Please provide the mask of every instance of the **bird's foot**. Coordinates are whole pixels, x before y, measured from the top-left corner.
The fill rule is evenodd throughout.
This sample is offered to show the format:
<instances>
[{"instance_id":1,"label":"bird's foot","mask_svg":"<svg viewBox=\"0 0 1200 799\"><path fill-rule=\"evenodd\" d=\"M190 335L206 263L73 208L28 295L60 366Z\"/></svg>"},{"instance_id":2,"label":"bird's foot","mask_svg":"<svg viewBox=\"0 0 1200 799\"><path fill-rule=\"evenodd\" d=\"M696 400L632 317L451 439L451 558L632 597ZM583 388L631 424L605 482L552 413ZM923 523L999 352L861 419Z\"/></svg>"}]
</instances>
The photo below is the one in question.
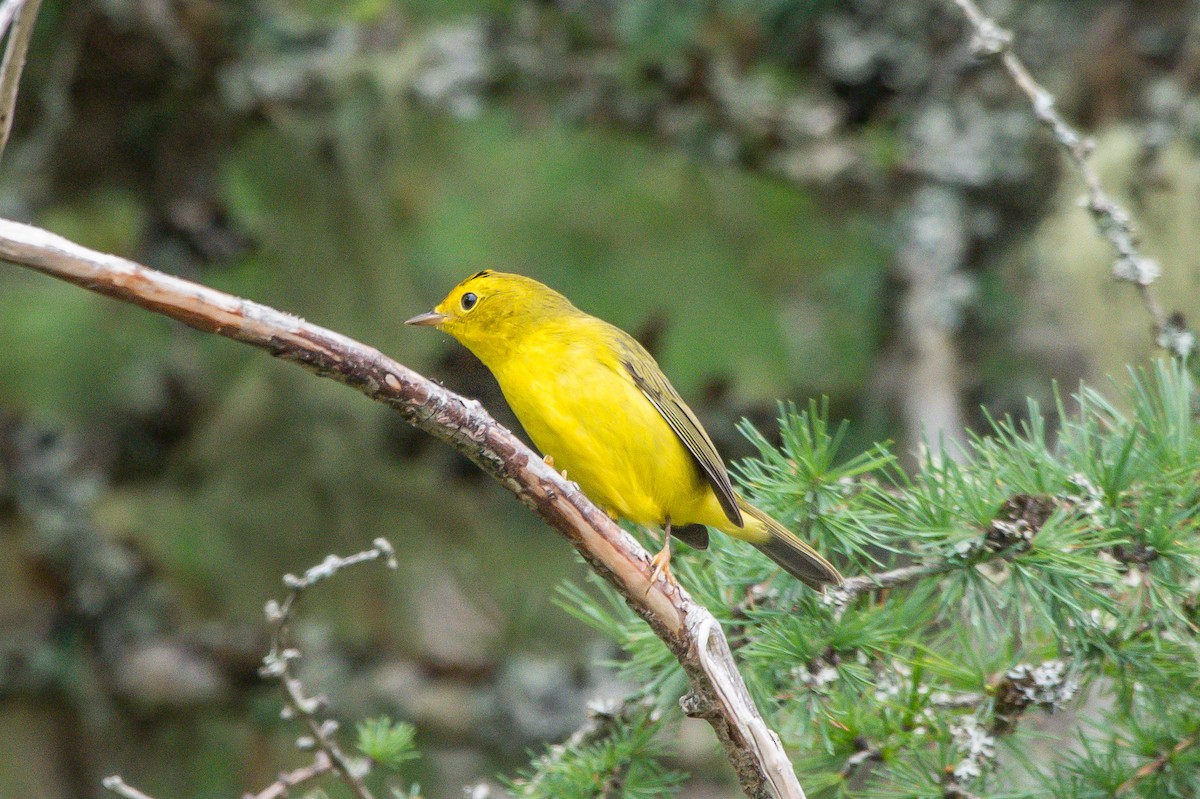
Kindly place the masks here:
<instances>
[{"instance_id":1,"label":"bird's foot","mask_svg":"<svg viewBox=\"0 0 1200 799\"><path fill-rule=\"evenodd\" d=\"M679 585L670 569L671 552L670 547L670 539L668 534L665 539L663 548L651 558L651 564L652 568L647 589L647 593L661 576L670 587Z\"/></svg>"}]
</instances>

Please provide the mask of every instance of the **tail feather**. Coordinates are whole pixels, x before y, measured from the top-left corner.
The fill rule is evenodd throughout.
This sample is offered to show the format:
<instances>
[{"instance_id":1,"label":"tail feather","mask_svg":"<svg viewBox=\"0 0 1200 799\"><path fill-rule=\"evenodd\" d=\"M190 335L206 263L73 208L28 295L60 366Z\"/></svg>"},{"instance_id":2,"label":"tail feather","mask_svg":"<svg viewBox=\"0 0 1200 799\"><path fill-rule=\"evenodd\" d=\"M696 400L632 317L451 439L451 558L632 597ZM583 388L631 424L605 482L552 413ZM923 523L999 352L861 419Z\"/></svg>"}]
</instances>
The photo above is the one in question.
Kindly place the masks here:
<instances>
[{"instance_id":1,"label":"tail feather","mask_svg":"<svg viewBox=\"0 0 1200 799\"><path fill-rule=\"evenodd\" d=\"M767 542L753 544L786 571L808 586L821 592L825 585L842 585L843 579L835 567L810 546L770 516L739 497L739 506L742 511L765 525L770 537Z\"/></svg>"}]
</instances>

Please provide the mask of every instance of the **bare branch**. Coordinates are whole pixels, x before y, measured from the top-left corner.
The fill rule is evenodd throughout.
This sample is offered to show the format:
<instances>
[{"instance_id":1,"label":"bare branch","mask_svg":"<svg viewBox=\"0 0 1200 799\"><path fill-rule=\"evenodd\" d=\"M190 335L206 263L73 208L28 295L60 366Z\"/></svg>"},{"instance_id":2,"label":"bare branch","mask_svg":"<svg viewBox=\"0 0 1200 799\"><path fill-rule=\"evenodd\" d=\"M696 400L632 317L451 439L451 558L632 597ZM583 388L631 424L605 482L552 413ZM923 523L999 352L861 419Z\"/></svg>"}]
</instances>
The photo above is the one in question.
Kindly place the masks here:
<instances>
[{"instance_id":1,"label":"bare branch","mask_svg":"<svg viewBox=\"0 0 1200 799\"><path fill-rule=\"evenodd\" d=\"M346 557L330 555L322 563L307 570L302 577L286 574L283 582L292 590L281 604L272 599L266 606L266 616L272 628L270 652L263 658L262 676L279 680L285 699L284 718L300 718L308 728L310 737L300 739L308 744L300 748L316 749L313 764L280 775L276 781L258 794L245 794L246 799L276 799L287 795L290 788L330 772L337 772L358 799L374 799L355 764L343 752L333 736L337 728L337 722L317 715L323 704L318 698L306 697L299 679L292 673L292 661L299 657L299 652L287 646L289 624L295 604L304 590L348 567L376 560L383 560L390 569L397 566L392 545L380 537L371 549ZM105 788L129 799L152 799L124 782L120 776L113 775L102 781Z\"/></svg>"},{"instance_id":2,"label":"bare branch","mask_svg":"<svg viewBox=\"0 0 1200 799\"><path fill-rule=\"evenodd\" d=\"M801 799L805 795L777 735L770 730L753 704L716 619L681 588L651 578L650 555L561 475L488 415L477 402L458 396L375 350L339 334L262 305L150 269L121 258L92 251L36 227L0 219L0 257L94 291L173 318L199 330L217 334L255 346L357 389L367 396L392 407L415 426L451 444L496 479L574 545L594 569L614 586L668 647L685 670L692 688L685 700L690 711L705 718L713 728L735 770L743 790L753 798Z\"/></svg>"},{"instance_id":3,"label":"bare branch","mask_svg":"<svg viewBox=\"0 0 1200 799\"><path fill-rule=\"evenodd\" d=\"M126 799L154 799L154 798L127 784L123 780L120 776L114 775L105 778L102 782L102 786L107 790Z\"/></svg>"},{"instance_id":4,"label":"bare branch","mask_svg":"<svg viewBox=\"0 0 1200 799\"><path fill-rule=\"evenodd\" d=\"M846 579L842 585L831 590L829 594L831 600L839 605L845 606L862 594L910 584L926 577L948 571L953 567L950 563L944 560L929 564L922 564L901 567L887 571L854 576Z\"/></svg>"},{"instance_id":5,"label":"bare branch","mask_svg":"<svg viewBox=\"0 0 1200 799\"><path fill-rule=\"evenodd\" d=\"M3 60L0 64L0 156L6 147L12 127L20 79L25 65L27 52L40 6L41 0L8 0L0 10L0 16L4 13L9 5L19 3L20 7L15 12Z\"/></svg>"},{"instance_id":6,"label":"bare branch","mask_svg":"<svg viewBox=\"0 0 1200 799\"><path fill-rule=\"evenodd\" d=\"M999 57L1000 62L1020 91L1028 98L1036 118L1052 132L1056 141L1072 160L1083 179L1086 190L1085 204L1096 224L1098 233L1110 243L1117 255L1112 269L1115 279L1134 284L1152 320L1155 342L1176 356L1187 359L1196 342L1177 315L1167 315L1150 286L1162 271L1159 263L1141 252L1130 214L1106 192L1089 158L1095 143L1067 123L1058 111L1055 97L1035 80L1025 65L1013 51L1014 36L981 11L975 0L952 0L973 28L971 47L981 57Z\"/></svg>"},{"instance_id":7,"label":"bare branch","mask_svg":"<svg viewBox=\"0 0 1200 799\"><path fill-rule=\"evenodd\" d=\"M258 793L253 794L247 793L243 799L282 799L288 795L290 790L334 770L334 765L326 752L322 751L317 751L313 764L280 774L276 781Z\"/></svg>"},{"instance_id":8,"label":"bare branch","mask_svg":"<svg viewBox=\"0 0 1200 799\"><path fill-rule=\"evenodd\" d=\"M318 713L323 704L319 698L306 696L302 685L292 669L292 664L301 654L288 646L289 628L293 610L303 591L349 567L381 559L391 569L397 568L393 546L385 539L377 537L372 548L347 557L329 555L322 563L307 570L301 578L291 574L284 576L284 583L291 591L282 603L273 600L267 603L265 612L272 629L271 649L263 659L262 676L279 680L285 699L285 717L301 719L311 735L309 748L315 748L319 756L323 754L358 799L375 799L362 778L362 773L342 750L334 737L338 725L331 719L322 719Z\"/></svg>"}]
</instances>

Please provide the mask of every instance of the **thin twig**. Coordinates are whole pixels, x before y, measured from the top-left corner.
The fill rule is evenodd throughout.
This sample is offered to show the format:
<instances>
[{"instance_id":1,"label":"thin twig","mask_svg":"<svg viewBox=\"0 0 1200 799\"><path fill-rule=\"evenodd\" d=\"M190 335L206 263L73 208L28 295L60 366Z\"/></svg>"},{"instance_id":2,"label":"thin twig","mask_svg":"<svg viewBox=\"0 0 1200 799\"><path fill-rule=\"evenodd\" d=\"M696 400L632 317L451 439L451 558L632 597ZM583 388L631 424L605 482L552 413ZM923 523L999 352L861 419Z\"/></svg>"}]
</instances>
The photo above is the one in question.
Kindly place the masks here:
<instances>
[{"instance_id":1,"label":"thin twig","mask_svg":"<svg viewBox=\"0 0 1200 799\"><path fill-rule=\"evenodd\" d=\"M127 260L88 249L36 227L0 219L0 258L181 321L199 330L247 343L352 387L376 401L389 405L415 426L451 444L512 492L574 546L590 565L616 589L676 657L690 681L687 708L712 726L746 794L757 799L802 799L805 795L778 736L767 726L750 697L716 618L682 589L654 576L649 553L541 458L490 417L476 401L460 397L364 344L274 309L147 268Z\"/></svg>"},{"instance_id":2,"label":"thin twig","mask_svg":"<svg viewBox=\"0 0 1200 799\"><path fill-rule=\"evenodd\" d=\"M113 775L102 779L102 787L111 792L126 799L155 799L150 796L124 782L120 776Z\"/></svg>"},{"instance_id":3,"label":"thin twig","mask_svg":"<svg viewBox=\"0 0 1200 799\"><path fill-rule=\"evenodd\" d=\"M275 782L257 793L246 793L243 799L282 799L288 795L290 790L303 784L333 771L335 766L325 751L317 751L312 764L287 772L281 773Z\"/></svg>"},{"instance_id":4,"label":"thin twig","mask_svg":"<svg viewBox=\"0 0 1200 799\"><path fill-rule=\"evenodd\" d=\"M245 793L243 799L284 799L292 789L335 770L334 764L326 752L318 750L312 764L280 774L275 782L257 793ZM124 782L120 776L114 775L103 779L102 787L125 799L153 799L155 798Z\"/></svg>"},{"instance_id":5,"label":"thin twig","mask_svg":"<svg viewBox=\"0 0 1200 799\"><path fill-rule=\"evenodd\" d=\"M1197 739L1198 735L1192 735L1181 740L1169 750L1160 754L1156 758L1140 767L1134 774L1114 790L1114 795L1119 796L1129 791L1140 782L1153 774L1162 770L1170 761L1174 757L1193 745Z\"/></svg>"},{"instance_id":6,"label":"thin twig","mask_svg":"<svg viewBox=\"0 0 1200 799\"><path fill-rule=\"evenodd\" d=\"M840 585L827 591L825 598L834 608L834 617L839 620L855 600L863 594L911 584L929 576L940 574L951 570L954 566L947 560L943 559L932 563L907 566L881 572L869 573L848 578Z\"/></svg>"},{"instance_id":7,"label":"thin twig","mask_svg":"<svg viewBox=\"0 0 1200 799\"><path fill-rule=\"evenodd\" d=\"M397 568L393 547L386 539L376 538L372 548L347 557L328 555L322 563L307 570L301 578L290 574L284 576L284 583L291 590L283 602L269 601L265 611L272 630L271 645L260 672L265 677L278 679L284 693L287 716L300 718L309 730L311 747L324 755L358 799L375 799L362 778L360 771L342 750L334 737L338 725L331 719L323 719L317 714L323 703L319 698L306 696L301 682L294 674L292 664L300 655L299 651L288 646L290 621L295 604L305 590L349 567L381 559L391 569Z\"/></svg>"},{"instance_id":8,"label":"thin twig","mask_svg":"<svg viewBox=\"0 0 1200 799\"><path fill-rule=\"evenodd\" d=\"M840 587L829 590L825 599L836 607L835 616L840 617L854 600L863 594L911 584L927 577L941 574L965 567L973 568L998 559L1010 560L1029 550L1029 543L1037 533L1045 518L1027 518L1018 514L1029 513L1030 509L1010 505L1022 499L1021 494L1007 500L983 537L966 541L966 549L923 563L901 567L882 572L870 573L847 578Z\"/></svg>"},{"instance_id":9,"label":"thin twig","mask_svg":"<svg viewBox=\"0 0 1200 799\"><path fill-rule=\"evenodd\" d=\"M1013 50L1014 35L982 12L974 0L951 0L961 11L973 29L972 50L980 57L997 57L1019 90L1028 98L1037 119L1053 133L1054 138L1074 163L1086 187L1085 205L1095 221L1098 233L1110 243L1117 255L1112 270L1115 279L1134 284L1152 321L1155 343L1178 357L1187 358L1195 346L1195 338L1176 315L1168 315L1150 287L1162 271L1158 262L1141 253L1130 214L1106 192L1090 160L1095 143L1067 123L1058 111L1055 96L1037 82Z\"/></svg>"},{"instance_id":10,"label":"thin twig","mask_svg":"<svg viewBox=\"0 0 1200 799\"><path fill-rule=\"evenodd\" d=\"M921 564L902 567L883 572L870 573L847 578L841 586L831 590L829 594L830 600L836 604L846 605L862 594L910 584L926 577L948 571L953 567L948 561L942 560L929 564Z\"/></svg>"},{"instance_id":11,"label":"thin twig","mask_svg":"<svg viewBox=\"0 0 1200 799\"><path fill-rule=\"evenodd\" d=\"M25 65L27 52L40 6L41 0L10 0L14 2L22 2L12 21L12 25L3 59L0 63L0 155L2 155L8 141L12 128L20 79Z\"/></svg>"},{"instance_id":12,"label":"thin twig","mask_svg":"<svg viewBox=\"0 0 1200 799\"><path fill-rule=\"evenodd\" d=\"M397 568L393 546L385 539L377 537L372 548L347 557L330 555L320 564L309 569L300 577L290 574L285 575L284 583L291 590L282 603L272 600L266 604L265 612L272 629L270 650L263 659L262 676L279 680L285 697L285 718L300 718L308 728L311 737L303 740L307 748L315 749L314 762L308 766L280 774L277 780L257 794L245 793L246 799L277 799L287 795L290 788L331 772L337 772L358 799L374 799L362 778L360 771L340 747L334 737L338 725L331 719L323 719L317 714L323 703L320 699L306 696L300 681L294 674L291 665L301 654L288 646L289 625L294 607L303 591L349 567L368 562L382 560L391 569ZM128 799L154 799L125 783L121 777L114 775L103 780L103 787Z\"/></svg>"}]
</instances>

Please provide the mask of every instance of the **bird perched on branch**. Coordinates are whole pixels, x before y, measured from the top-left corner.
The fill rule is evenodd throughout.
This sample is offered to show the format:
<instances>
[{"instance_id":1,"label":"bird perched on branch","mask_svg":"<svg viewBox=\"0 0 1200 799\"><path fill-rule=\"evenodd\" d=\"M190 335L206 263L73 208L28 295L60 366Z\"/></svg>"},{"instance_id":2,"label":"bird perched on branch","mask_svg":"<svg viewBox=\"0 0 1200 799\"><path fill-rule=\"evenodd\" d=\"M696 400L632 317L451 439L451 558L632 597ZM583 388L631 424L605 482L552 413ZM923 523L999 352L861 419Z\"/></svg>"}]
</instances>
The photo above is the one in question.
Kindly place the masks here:
<instances>
[{"instance_id":1,"label":"bird perched on branch","mask_svg":"<svg viewBox=\"0 0 1200 799\"><path fill-rule=\"evenodd\" d=\"M708 526L751 543L795 577L815 589L843 582L837 570L809 545L735 492L723 462L709 436L649 353L629 334L576 308L563 295L528 277L486 270L461 281L433 311L408 319L406 324L431 326L450 334L470 350L493 372L510 406L536 445L593 501L611 515L645 526L663 526L664 546L654 558L654 577L661 573L670 581L670 539L672 535L701 550L708 546Z\"/></svg>"}]
</instances>

